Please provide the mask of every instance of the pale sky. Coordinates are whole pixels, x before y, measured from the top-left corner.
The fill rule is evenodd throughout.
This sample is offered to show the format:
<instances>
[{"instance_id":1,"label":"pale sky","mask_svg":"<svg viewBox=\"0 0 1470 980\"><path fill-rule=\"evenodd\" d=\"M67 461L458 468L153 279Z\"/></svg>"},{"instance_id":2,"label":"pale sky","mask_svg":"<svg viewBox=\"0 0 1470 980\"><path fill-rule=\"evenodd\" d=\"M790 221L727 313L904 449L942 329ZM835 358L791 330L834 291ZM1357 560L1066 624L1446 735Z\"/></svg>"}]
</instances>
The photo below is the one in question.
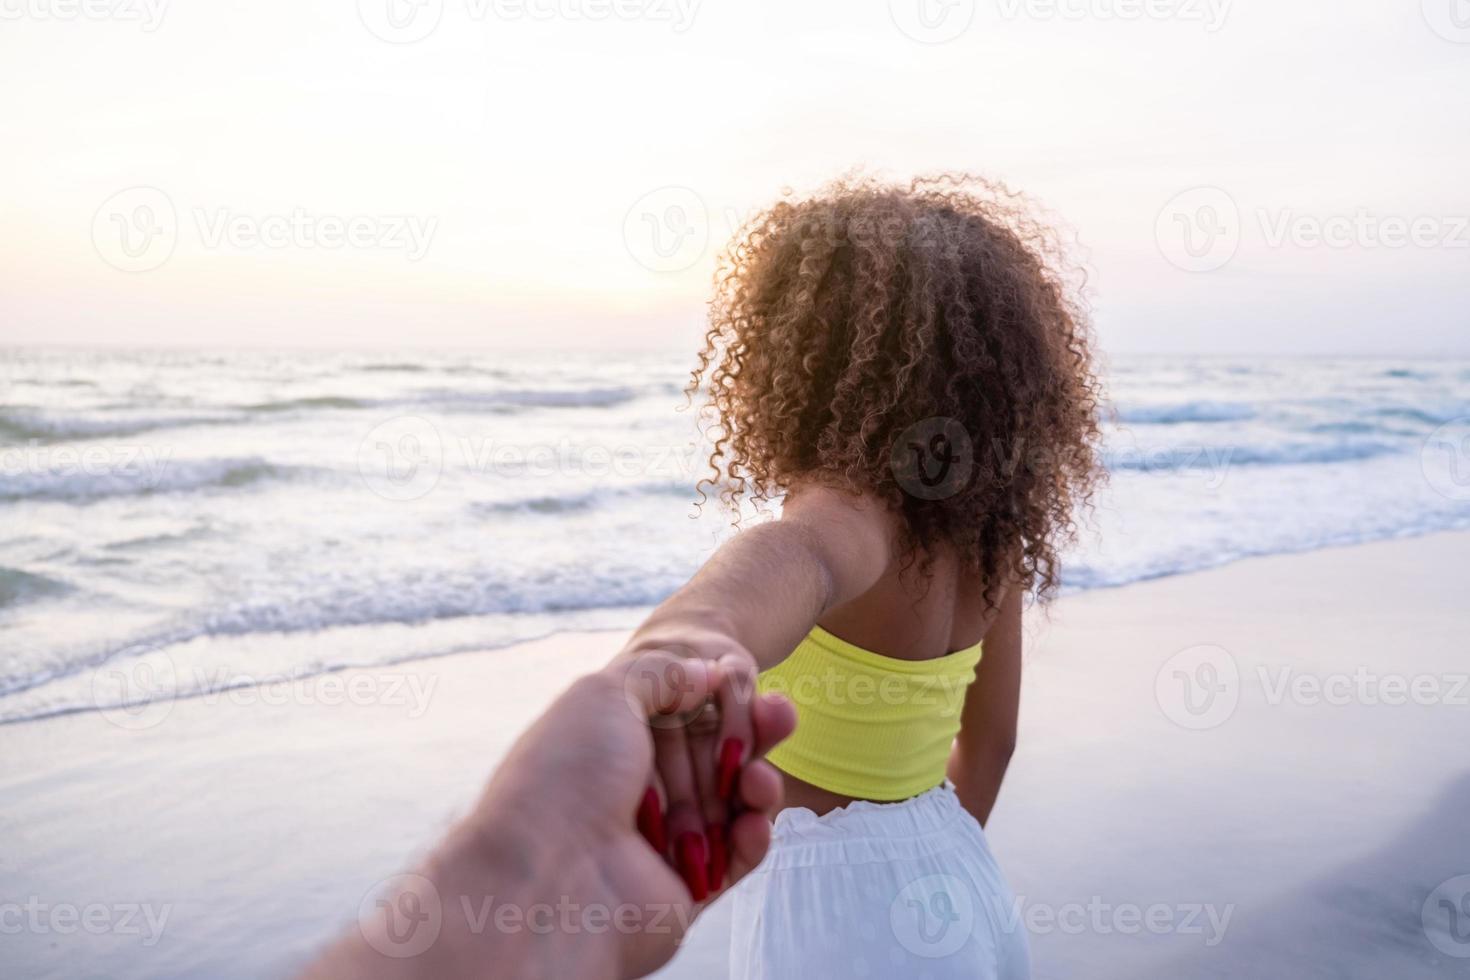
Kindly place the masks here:
<instances>
[{"instance_id":1,"label":"pale sky","mask_svg":"<svg viewBox=\"0 0 1470 980\"><path fill-rule=\"evenodd\" d=\"M1090 270L1100 340L1113 352L1470 354L1470 4L1463 0L726 0L176 0L0 0L0 229L0 343L375 346L581 346L679 349L698 331L716 250L740 218L789 187L801 191L854 166L897 177L940 169L969 169L1002 179L1037 198L1077 234Z\"/></svg>"}]
</instances>

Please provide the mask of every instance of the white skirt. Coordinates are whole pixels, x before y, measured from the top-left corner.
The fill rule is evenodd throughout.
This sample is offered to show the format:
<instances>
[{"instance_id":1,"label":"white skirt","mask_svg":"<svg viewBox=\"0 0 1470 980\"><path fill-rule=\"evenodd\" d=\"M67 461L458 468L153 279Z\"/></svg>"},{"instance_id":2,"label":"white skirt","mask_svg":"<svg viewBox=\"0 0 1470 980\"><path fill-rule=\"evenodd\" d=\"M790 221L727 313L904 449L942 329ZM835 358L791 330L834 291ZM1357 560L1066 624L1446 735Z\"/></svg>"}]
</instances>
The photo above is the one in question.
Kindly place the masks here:
<instances>
[{"instance_id":1,"label":"white skirt","mask_svg":"<svg viewBox=\"0 0 1470 980\"><path fill-rule=\"evenodd\" d=\"M782 810L774 824L772 848L763 862L734 888L730 975L737 980L820 980L831 977L908 977L1022 980L1030 975L1028 949L1016 902L991 853L980 825L961 805L948 782L917 797L892 804L858 802L819 817L805 807Z\"/></svg>"}]
</instances>

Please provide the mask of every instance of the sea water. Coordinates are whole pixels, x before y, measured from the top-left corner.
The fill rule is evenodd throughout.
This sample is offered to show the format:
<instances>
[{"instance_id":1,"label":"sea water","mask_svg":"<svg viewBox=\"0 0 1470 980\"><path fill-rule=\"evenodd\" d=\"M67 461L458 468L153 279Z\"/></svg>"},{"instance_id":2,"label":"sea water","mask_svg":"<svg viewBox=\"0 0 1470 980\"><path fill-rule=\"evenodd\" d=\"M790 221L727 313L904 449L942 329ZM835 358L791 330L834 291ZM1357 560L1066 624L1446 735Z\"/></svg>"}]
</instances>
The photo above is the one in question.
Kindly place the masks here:
<instances>
[{"instance_id":1,"label":"sea water","mask_svg":"<svg viewBox=\"0 0 1470 980\"><path fill-rule=\"evenodd\" d=\"M682 391L691 359L664 354L362 353L13 350L0 353L0 722L490 647L564 629L626 627L683 581L730 531L729 515L713 503L697 506L708 446ZM1065 590L1099 588L1214 566L1245 556L1302 550L1470 526L1470 362L1122 357L1109 364L1105 457L1111 476L1064 567Z\"/></svg>"}]
</instances>

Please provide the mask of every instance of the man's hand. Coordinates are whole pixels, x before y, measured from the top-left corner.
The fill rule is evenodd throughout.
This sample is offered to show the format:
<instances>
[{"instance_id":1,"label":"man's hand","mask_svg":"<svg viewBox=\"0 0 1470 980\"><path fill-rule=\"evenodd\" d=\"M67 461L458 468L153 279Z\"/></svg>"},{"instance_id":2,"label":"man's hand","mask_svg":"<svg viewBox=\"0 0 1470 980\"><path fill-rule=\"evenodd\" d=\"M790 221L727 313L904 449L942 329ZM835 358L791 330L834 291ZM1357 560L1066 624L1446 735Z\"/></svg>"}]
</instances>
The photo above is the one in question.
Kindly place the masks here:
<instances>
[{"instance_id":1,"label":"man's hand","mask_svg":"<svg viewBox=\"0 0 1470 980\"><path fill-rule=\"evenodd\" d=\"M646 790L654 780L654 730L682 724L709 701L741 705L751 732L750 758L733 778L734 817L729 825L727 874L731 884L760 862L770 843L770 822L782 796L778 773L759 757L794 729L795 709L781 697L731 697L741 671L726 672L722 663L652 652L622 658L573 684L518 741L495 774L475 810L451 832L418 876L406 876L409 894L386 896L379 911L314 966L307 976L319 978L521 976L623 977L643 975L670 959L699 906L686 882L640 832L637 819ZM439 909L434 941L409 957L394 949L394 911Z\"/></svg>"}]
</instances>

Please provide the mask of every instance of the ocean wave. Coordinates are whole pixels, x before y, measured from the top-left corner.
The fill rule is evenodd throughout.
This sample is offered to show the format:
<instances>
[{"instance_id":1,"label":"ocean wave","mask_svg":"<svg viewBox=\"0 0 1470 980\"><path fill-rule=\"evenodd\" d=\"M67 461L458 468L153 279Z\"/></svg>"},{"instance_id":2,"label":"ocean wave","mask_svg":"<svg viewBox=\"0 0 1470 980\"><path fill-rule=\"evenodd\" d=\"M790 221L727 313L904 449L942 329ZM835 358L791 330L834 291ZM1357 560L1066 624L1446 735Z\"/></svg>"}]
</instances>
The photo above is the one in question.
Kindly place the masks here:
<instances>
[{"instance_id":1,"label":"ocean wave","mask_svg":"<svg viewBox=\"0 0 1470 980\"><path fill-rule=\"evenodd\" d=\"M66 584L43 576L0 565L0 610L5 608L36 599L63 594L71 590Z\"/></svg>"},{"instance_id":2,"label":"ocean wave","mask_svg":"<svg viewBox=\"0 0 1470 980\"><path fill-rule=\"evenodd\" d=\"M369 373L422 373L431 370L426 365L405 362L397 363L389 363L376 363L358 366L356 370Z\"/></svg>"},{"instance_id":3,"label":"ocean wave","mask_svg":"<svg viewBox=\"0 0 1470 980\"><path fill-rule=\"evenodd\" d=\"M1112 566L1094 561L1076 560L1070 563L1064 576L1061 594L1072 594L1098 589L1123 587L1139 583L1209 570L1247 559L1306 553L1332 548L1356 546L1381 541L1415 537L1449 531L1470 530L1470 514L1457 516L1433 515L1391 526L1347 527L1298 539L1255 543L1244 542L1135 565Z\"/></svg>"},{"instance_id":4,"label":"ocean wave","mask_svg":"<svg viewBox=\"0 0 1470 980\"><path fill-rule=\"evenodd\" d=\"M520 514L554 515L576 513L592 509L610 500L650 497L686 497L692 502L695 498L693 483L674 481L655 481L620 487L604 487L589 491L558 496L539 496L500 501L476 502L469 505L469 511L476 516L493 517Z\"/></svg>"},{"instance_id":5,"label":"ocean wave","mask_svg":"<svg viewBox=\"0 0 1470 980\"><path fill-rule=\"evenodd\" d=\"M516 389L488 392L433 391L406 397L377 399L330 395L270 400L225 408L164 413L116 409L95 409L60 411L20 407L0 408L0 444L50 443L127 437L159 431L205 425L215 426L249 424L261 416L304 414L320 411L427 411L436 409L450 411L478 410L506 414L528 409L561 408L608 408L640 398L640 391L625 386L585 389Z\"/></svg>"},{"instance_id":6,"label":"ocean wave","mask_svg":"<svg viewBox=\"0 0 1470 980\"><path fill-rule=\"evenodd\" d=\"M1459 405L1452 407L1446 406L1435 410L1410 406L1391 406L1378 409L1373 413L1375 417L1411 422L1431 426L1438 426L1465 414L1467 406Z\"/></svg>"},{"instance_id":7,"label":"ocean wave","mask_svg":"<svg viewBox=\"0 0 1470 980\"><path fill-rule=\"evenodd\" d=\"M161 547L166 547L190 543L208 537L212 532L206 524L199 524L182 531L147 534L109 542L103 546L106 550L116 552L145 551Z\"/></svg>"},{"instance_id":8,"label":"ocean wave","mask_svg":"<svg viewBox=\"0 0 1470 980\"><path fill-rule=\"evenodd\" d=\"M1150 472L1178 470L1217 469L1238 465L1268 466L1324 464L1365 460L1402 452L1400 446L1376 442L1323 444L1296 443L1277 446L1220 445L1172 446L1150 448L1122 447L1104 449L1102 456L1105 467L1110 470Z\"/></svg>"},{"instance_id":9,"label":"ocean wave","mask_svg":"<svg viewBox=\"0 0 1470 980\"><path fill-rule=\"evenodd\" d=\"M449 621L501 616L524 616L575 630L586 615L632 613L656 604L677 587L682 575L645 576L639 585L629 575L603 574L590 580L577 569L562 581L562 590L538 581L536 594L506 591L503 584L479 577L476 588L452 577L436 577L428 583L412 575L368 593L340 592L279 602L255 602L219 609L201 621L183 622L83 653L79 650L51 660L44 670L0 676L0 698L20 694L79 677L108 663L146 662L154 653L177 657L187 645L189 660L196 662L201 650L196 641L254 636L264 639L355 628L447 626ZM1422 521L1341 530L1291 541L1240 543L1233 547L1201 549L1137 563L1100 564L1078 559L1070 563L1061 589L1064 594L1118 586L1209 569L1254 556L1294 553L1470 526L1470 514L1426 516ZM304 678L348 667L382 666L471 650L483 650L530 638L510 635L445 646L420 640L396 645L393 657L337 655L297 662L286 668L262 668L263 673L195 670L192 677L203 684L181 685L159 697L188 697L285 676ZM82 700L36 698L0 701L0 725L69 712L145 703L130 686L113 698L92 679ZM626 624L605 622L592 628L626 628ZM347 645L327 643L327 649L347 650Z\"/></svg>"},{"instance_id":10,"label":"ocean wave","mask_svg":"<svg viewBox=\"0 0 1470 980\"><path fill-rule=\"evenodd\" d=\"M249 413L271 413L323 409L327 410L340 409L346 410L377 407L384 402L337 396L314 396L274 401L270 401L241 406L242 411Z\"/></svg>"},{"instance_id":11,"label":"ocean wave","mask_svg":"<svg viewBox=\"0 0 1470 980\"><path fill-rule=\"evenodd\" d=\"M198 622L196 635L227 636L261 633L293 633L341 627L393 623L415 624L463 617L496 614L564 613L588 609L651 605L665 598L681 581L658 576L594 575L568 569L559 579L547 574L535 582L497 580L485 574L474 575L406 576L370 587L345 584L327 592L239 603L212 610Z\"/></svg>"},{"instance_id":12,"label":"ocean wave","mask_svg":"<svg viewBox=\"0 0 1470 980\"><path fill-rule=\"evenodd\" d=\"M582 389L536 389L510 390L487 395L483 400L493 404L503 404L536 408L563 408L608 407L629 402L638 397L638 392L628 387L613 387ZM482 399L471 397L472 402ZM450 398L451 403L460 399Z\"/></svg>"},{"instance_id":13,"label":"ocean wave","mask_svg":"<svg viewBox=\"0 0 1470 980\"><path fill-rule=\"evenodd\" d=\"M513 514L535 514L552 515L572 513L590 509L596 505L599 495L595 493L561 497L538 497L519 500L482 503L470 504L471 513L481 516L501 516Z\"/></svg>"},{"instance_id":14,"label":"ocean wave","mask_svg":"<svg viewBox=\"0 0 1470 980\"><path fill-rule=\"evenodd\" d=\"M204 425L216 425L235 421L235 414L226 412L146 413L119 411L115 414L106 414L109 410L92 410L88 412L61 412L12 407L0 410L0 441L7 443L58 442L125 437L165 429Z\"/></svg>"},{"instance_id":15,"label":"ocean wave","mask_svg":"<svg viewBox=\"0 0 1470 980\"><path fill-rule=\"evenodd\" d=\"M1316 433L1335 435L1364 435L1399 431L1362 420L1347 420L1343 421L1320 423L1309 426L1308 431Z\"/></svg>"},{"instance_id":16,"label":"ocean wave","mask_svg":"<svg viewBox=\"0 0 1470 980\"><path fill-rule=\"evenodd\" d=\"M1118 419L1125 423L1163 425L1183 423L1205 423L1243 421L1255 417L1255 411L1251 406L1239 403L1202 401L1160 405L1143 405L1117 408Z\"/></svg>"},{"instance_id":17,"label":"ocean wave","mask_svg":"<svg viewBox=\"0 0 1470 980\"><path fill-rule=\"evenodd\" d=\"M32 499L86 501L112 497L184 492L218 487L236 488L271 479L282 478L298 472L298 468L270 464L258 458L176 460L139 453L134 459L117 458L114 462L5 472L0 472L0 500Z\"/></svg>"},{"instance_id":18,"label":"ocean wave","mask_svg":"<svg viewBox=\"0 0 1470 980\"><path fill-rule=\"evenodd\" d=\"M501 367L488 367L472 364L425 364L413 362L378 362L354 366L350 370L365 373L375 373L392 374L400 373L417 374L431 373L455 376L471 376L510 379L514 373Z\"/></svg>"},{"instance_id":19,"label":"ocean wave","mask_svg":"<svg viewBox=\"0 0 1470 980\"><path fill-rule=\"evenodd\" d=\"M226 604L92 649L64 651L53 658L44 671L0 673L0 696L8 696L93 669L112 660L139 656L205 639L310 633L349 627L373 627L394 624L416 626L469 617L490 616L561 615L651 606L662 600L680 584L688 572L631 574L627 569L591 574L580 566L567 565L556 576L544 575L535 582L499 579L484 570L447 571L436 574L411 571L373 582L342 583L322 590ZM319 664L317 670L333 669L341 664Z\"/></svg>"},{"instance_id":20,"label":"ocean wave","mask_svg":"<svg viewBox=\"0 0 1470 980\"><path fill-rule=\"evenodd\" d=\"M512 389L482 392L436 389L409 396L375 399L338 396L316 396L269 401L239 406L246 413L281 413L320 410L379 410L482 409L512 411L522 408L594 408L609 407L631 401L639 397L639 391L626 387L584 389Z\"/></svg>"}]
</instances>

